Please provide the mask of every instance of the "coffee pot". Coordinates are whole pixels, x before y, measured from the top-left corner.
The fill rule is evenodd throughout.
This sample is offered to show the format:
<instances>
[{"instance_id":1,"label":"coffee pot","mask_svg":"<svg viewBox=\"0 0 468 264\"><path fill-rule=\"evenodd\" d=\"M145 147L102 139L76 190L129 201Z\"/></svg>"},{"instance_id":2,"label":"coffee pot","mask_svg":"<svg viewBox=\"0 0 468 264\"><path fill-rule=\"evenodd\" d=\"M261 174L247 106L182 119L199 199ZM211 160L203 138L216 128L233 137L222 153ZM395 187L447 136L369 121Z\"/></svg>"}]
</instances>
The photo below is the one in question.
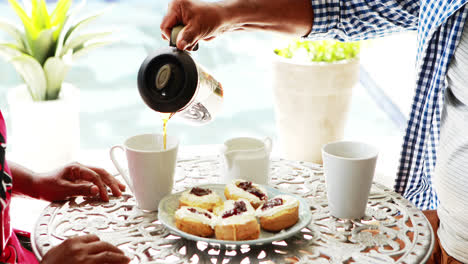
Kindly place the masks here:
<instances>
[{"instance_id":1,"label":"coffee pot","mask_svg":"<svg viewBox=\"0 0 468 264\"><path fill-rule=\"evenodd\" d=\"M223 89L220 83L200 65L194 61L189 52L177 49L176 44L177 35L184 26L177 26L172 29L169 47L162 48L149 55L143 62L139 70L138 77L138 86L139 92L144 102L152 109L161 113L170 113L191 123L197 125L202 125L212 121L217 114L222 110L223 94ZM197 46L194 50L198 50L198 43Z\"/></svg>"}]
</instances>

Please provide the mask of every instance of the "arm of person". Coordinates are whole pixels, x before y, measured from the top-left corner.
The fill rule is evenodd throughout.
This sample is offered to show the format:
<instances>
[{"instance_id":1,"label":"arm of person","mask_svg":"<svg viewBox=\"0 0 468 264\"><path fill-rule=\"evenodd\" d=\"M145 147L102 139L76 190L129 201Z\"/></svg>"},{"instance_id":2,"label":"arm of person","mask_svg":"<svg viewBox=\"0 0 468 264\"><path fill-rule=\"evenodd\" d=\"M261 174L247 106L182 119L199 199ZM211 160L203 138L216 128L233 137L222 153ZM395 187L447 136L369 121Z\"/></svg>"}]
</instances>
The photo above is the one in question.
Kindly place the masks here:
<instances>
[{"instance_id":1,"label":"arm of person","mask_svg":"<svg viewBox=\"0 0 468 264\"><path fill-rule=\"evenodd\" d=\"M125 186L103 169L84 165L77 163L73 163L51 172L45 173L36 173L20 165L13 162L8 162L14 182L12 191L14 195L23 195L38 199L42 199L48 201L54 201L63 200L73 196L77 196L81 195L86 196L100 196L103 201L108 201L109 197L107 191L108 186L111 190L113 195L120 196L121 192L125 190Z\"/></svg>"},{"instance_id":2,"label":"arm of person","mask_svg":"<svg viewBox=\"0 0 468 264\"><path fill-rule=\"evenodd\" d=\"M241 30L265 30L277 32L293 36L304 36L310 32L313 18L312 6L309 0L278 0L274 1L268 0L230 0L214 2L205 2L194 0L174 0L169 4L168 11L161 24L162 37L169 40L171 33L171 29L175 26L181 24L185 25L184 29L180 32L177 41L177 48L191 50L199 40L210 40L225 32Z\"/></svg>"},{"instance_id":3,"label":"arm of person","mask_svg":"<svg viewBox=\"0 0 468 264\"><path fill-rule=\"evenodd\" d=\"M321 38L333 38L343 40L360 40L372 37L383 36L395 32L417 29L419 9L419 2L415 0L388 0L376 1L354 0L343 1L337 0L297 0L293 1L283 0L228 0L217 2L205 2L194 0L174 0L169 4L168 11L161 24L162 38L169 39L173 27L180 24L186 25L177 38L177 48L191 50L199 40L210 40L225 32L240 30L266 30L298 37Z\"/></svg>"}]
</instances>

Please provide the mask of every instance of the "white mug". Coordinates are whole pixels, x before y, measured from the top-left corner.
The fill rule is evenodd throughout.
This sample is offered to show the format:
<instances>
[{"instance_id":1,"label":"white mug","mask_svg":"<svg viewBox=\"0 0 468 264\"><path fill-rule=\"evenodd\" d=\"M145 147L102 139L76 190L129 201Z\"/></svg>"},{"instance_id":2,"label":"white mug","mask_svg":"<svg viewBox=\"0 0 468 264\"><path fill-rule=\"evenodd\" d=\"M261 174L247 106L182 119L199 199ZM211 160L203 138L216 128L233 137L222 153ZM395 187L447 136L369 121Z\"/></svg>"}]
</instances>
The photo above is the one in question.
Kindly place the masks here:
<instances>
[{"instance_id":1,"label":"white mug","mask_svg":"<svg viewBox=\"0 0 468 264\"><path fill-rule=\"evenodd\" d=\"M167 136L167 146L164 150L163 135L157 134L143 134L131 137L126 140L123 145L119 145L113 146L110 150L110 157L115 166L131 190L135 197L138 205L141 209L151 211L157 210L159 202L163 197L171 193L173 185L174 179L179 141L176 137ZM129 176L127 173L117 161L115 157L115 151L118 149L125 150L128 166Z\"/></svg>"},{"instance_id":2,"label":"white mug","mask_svg":"<svg viewBox=\"0 0 468 264\"><path fill-rule=\"evenodd\" d=\"M270 162L270 155L272 147L272 140L268 137L263 140L260 140L255 138L243 137L228 139L224 144L222 151L224 159L224 170L222 179L223 183L228 183L235 179L242 179L254 182L260 184L269 184Z\"/></svg>"},{"instance_id":3,"label":"white mug","mask_svg":"<svg viewBox=\"0 0 468 264\"><path fill-rule=\"evenodd\" d=\"M365 143L349 141L338 141L324 145L322 149L323 163L327 192L328 203L331 215L338 218L355 219L360 219L365 215L365 211L374 175L378 151L375 147Z\"/></svg>"}]
</instances>

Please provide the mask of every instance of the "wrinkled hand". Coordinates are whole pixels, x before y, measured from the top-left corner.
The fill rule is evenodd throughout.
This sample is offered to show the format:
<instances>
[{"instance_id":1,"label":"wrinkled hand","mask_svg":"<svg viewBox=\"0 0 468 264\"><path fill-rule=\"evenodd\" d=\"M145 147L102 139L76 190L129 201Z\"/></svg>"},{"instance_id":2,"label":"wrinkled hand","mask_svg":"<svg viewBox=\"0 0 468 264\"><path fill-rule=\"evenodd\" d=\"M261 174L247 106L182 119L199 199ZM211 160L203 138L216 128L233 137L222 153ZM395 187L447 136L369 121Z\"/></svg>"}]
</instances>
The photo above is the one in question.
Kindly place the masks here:
<instances>
[{"instance_id":1,"label":"wrinkled hand","mask_svg":"<svg viewBox=\"0 0 468 264\"><path fill-rule=\"evenodd\" d=\"M43 258L40 264L100 264L104 263L123 264L129 263L130 259L124 255L123 251L111 244L101 241L96 235L87 235L85 236L79 236L68 239L59 245L49 250Z\"/></svg>"},{"instance_id":2,"label":"wrinkled hand","mask_svg":"<svg viewBox=\"0 0 468 264\"><path fill-rule=\"evenodd\" d=\"M209 2L203 2L196 0L173 0L169 5L167 13L160 26L163 38L169 41L172 28L180 24L185 25L184 29L180 31L176 43L178 48L182 50L192 50L199 40L210 40L214 38L218 35L228 30L227 25L223 25L223 21L226 17L223 15L223 9L219 3Z\"/></svg>"},{"instance_id":3,"label":"wrinkled hand","mask_svg":"<svg viewBox=\"0 0 468 264\"><path fill-rule=\"evenodd\" d=\"M110 188L114 196L120 196L125 189L125 186L117 180L104 169L87 166L77 163L72 163L62 168L52 172L43 174L38 177L37 189L39 198L49 201L54 201L63 200L73 196L94 196L99 195L103 201L109 201L109 197L107 191L107 187Z\"/></svg>"}]
</instances>

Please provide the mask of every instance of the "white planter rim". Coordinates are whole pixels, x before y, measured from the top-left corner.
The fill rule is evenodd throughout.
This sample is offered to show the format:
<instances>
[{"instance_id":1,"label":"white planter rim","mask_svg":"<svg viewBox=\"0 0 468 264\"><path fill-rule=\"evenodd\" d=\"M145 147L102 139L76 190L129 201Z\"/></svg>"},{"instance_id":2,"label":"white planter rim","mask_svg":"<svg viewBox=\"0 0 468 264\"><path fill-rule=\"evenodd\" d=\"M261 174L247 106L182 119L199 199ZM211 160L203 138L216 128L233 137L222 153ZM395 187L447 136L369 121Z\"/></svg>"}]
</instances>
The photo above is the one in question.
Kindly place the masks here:
<instances>
[{"instance_id":1,"label":"white planter rim","mask_svg":"<svg viewBox=\"0 0 468 264\"><path fill-rule=\"evenodd\" d=\"M73 84L64 82L62 85L59 96L56 100L50 100L34 101L30 95L29 91L27 87L24 83L11 88L7 94L9 102L14 102L17 104L29 104L33 103L36 105L47 105L74 100L74 97L79 97L79 89L75 86Z\"/></svg>"},{"instance_id":2,"label":"white planter rim","mask_svg":"<svg viewBox=\"0 0 468 264\"><path fill-rule=\"evenodd\" d=\"M311 61L309 62L291 59L280 56L273 52L272 56L274 60L282 63L289 64L305 66L323 66L336 65L349 64L357 62L359 62L360 58L360 54L359 54L353 58L350 59L331 62L315 62Z\"/></svg>"}]
</instances>

